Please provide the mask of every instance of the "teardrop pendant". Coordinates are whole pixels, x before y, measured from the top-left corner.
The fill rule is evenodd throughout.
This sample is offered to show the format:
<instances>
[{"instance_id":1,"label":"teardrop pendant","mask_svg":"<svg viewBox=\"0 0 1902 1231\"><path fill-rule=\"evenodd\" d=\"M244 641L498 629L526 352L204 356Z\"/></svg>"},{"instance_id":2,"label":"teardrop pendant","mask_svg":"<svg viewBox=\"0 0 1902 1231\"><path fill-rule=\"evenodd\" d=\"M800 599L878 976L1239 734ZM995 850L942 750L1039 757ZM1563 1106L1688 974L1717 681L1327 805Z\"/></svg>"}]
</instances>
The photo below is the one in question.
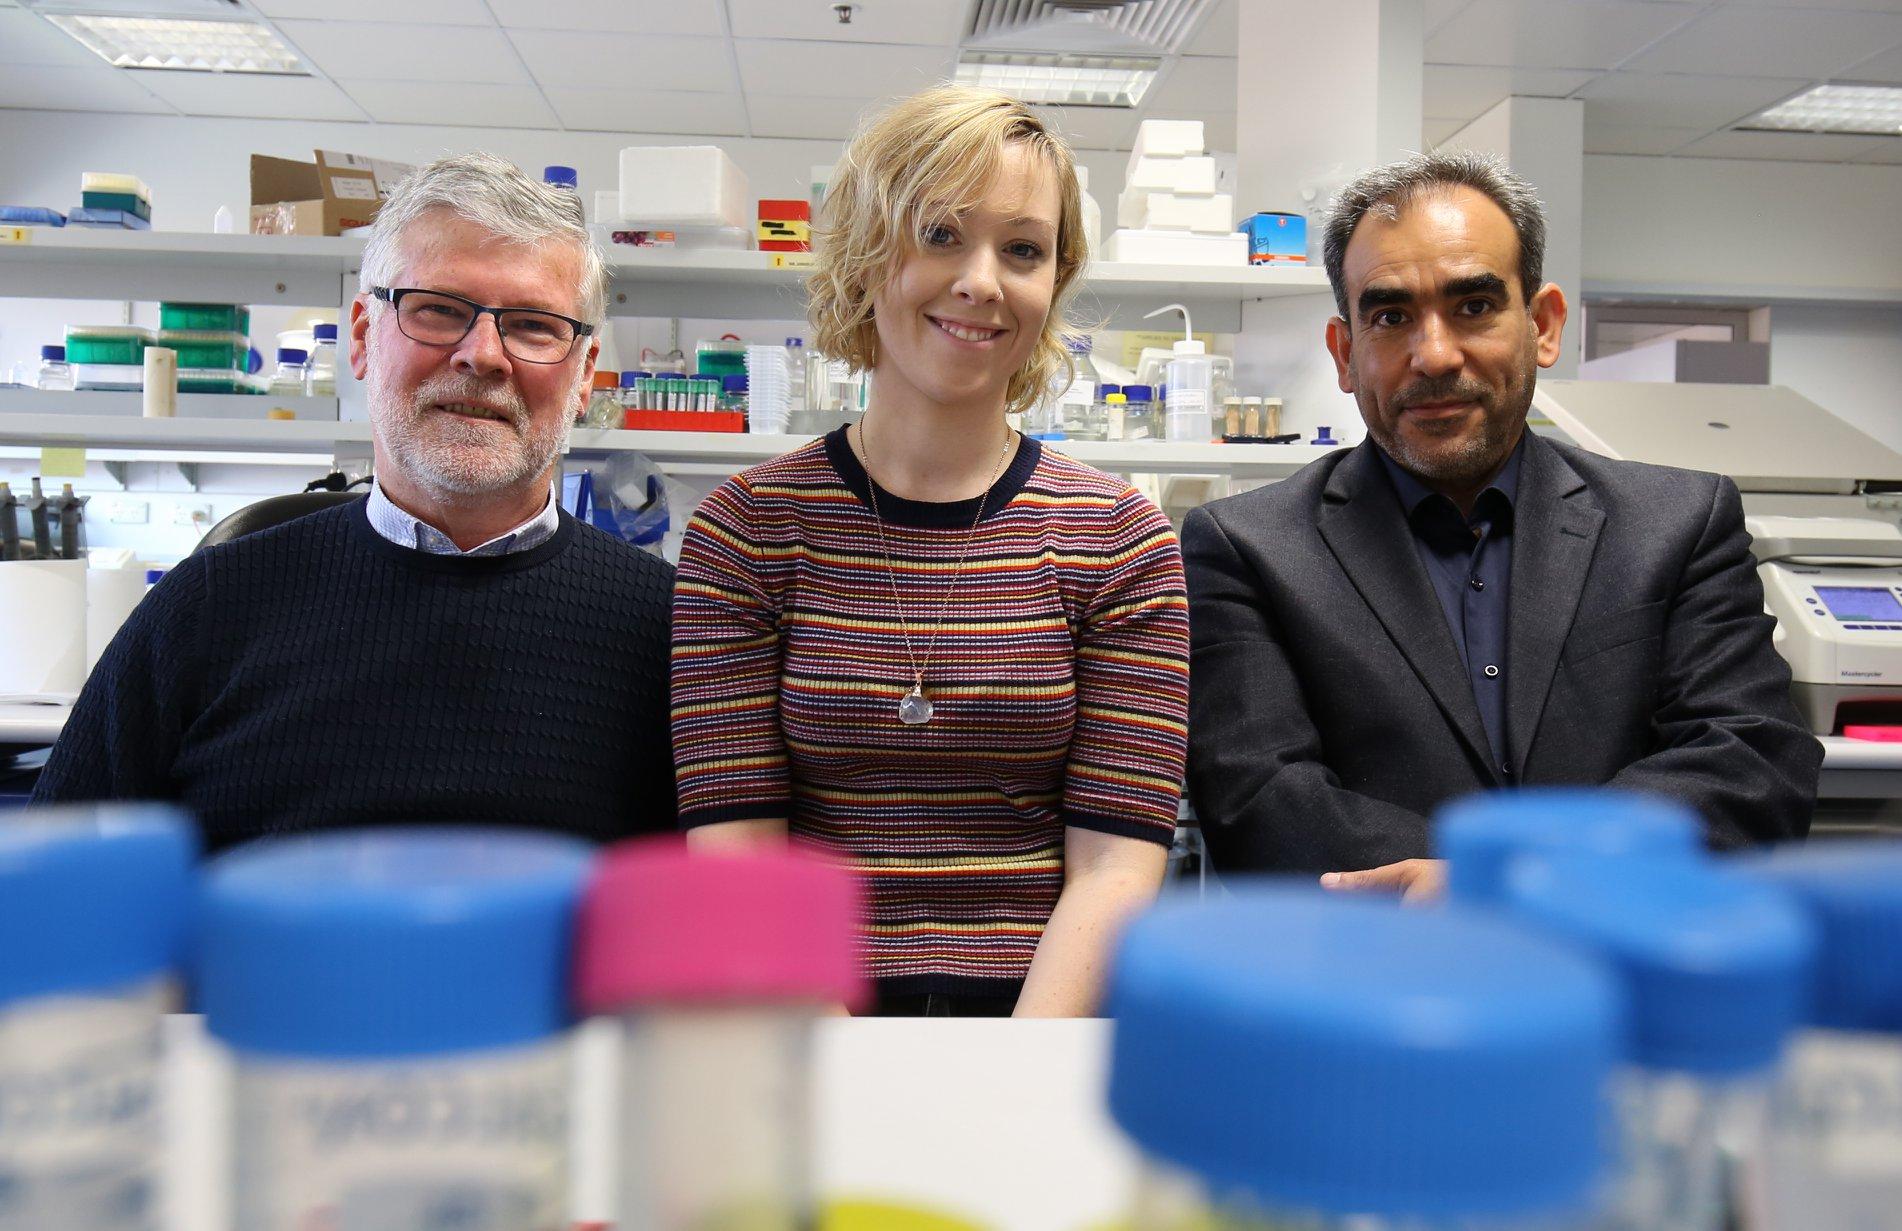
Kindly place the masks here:
<instances>
[{"instance_id":1,"label":"teardrop pendant","mask_svg":"<svg viewBox=\"0 0 1902 1231\"><path fill-rule=\"evenodd\" d=\"M898 715L901 723L908 725L919 725L929 722L933 715L933 704L924 694L921 682L915 683L914 688L901 699L898 706Z\"/></svg>"}]
</instances>

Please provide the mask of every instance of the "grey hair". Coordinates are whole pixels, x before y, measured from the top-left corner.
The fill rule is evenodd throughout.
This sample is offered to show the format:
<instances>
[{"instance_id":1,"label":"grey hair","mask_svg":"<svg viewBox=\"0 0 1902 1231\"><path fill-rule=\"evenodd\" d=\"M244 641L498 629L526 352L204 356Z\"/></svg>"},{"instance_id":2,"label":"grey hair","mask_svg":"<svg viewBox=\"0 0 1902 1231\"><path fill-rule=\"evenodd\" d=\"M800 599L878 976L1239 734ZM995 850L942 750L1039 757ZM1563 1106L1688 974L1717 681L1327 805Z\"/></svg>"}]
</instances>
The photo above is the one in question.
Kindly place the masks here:
<instances>
[{"instance_id":1,"label":"grey hair","mask_svg":"<svg viewBox=\"0 0 1902 1231\"><path fill-rule=\"evenodd\" d=\"M1432 190L1461 186L1469 187L1487 196L1505 212L1519 240L1518 273L1524 298L1529 303L1541 285L1546 236L1545 213L1532 185L1514 173L1499 156L1473 151L1447 151L1421 154L1363 173L1340 191L1327 217L1324 242L1324 264L1341 318L1351 323L1343 270L1346 249L1362 218L1371 212L1387 220L1397 220L1400 210Z\"/></svg>"},{"instance_id":2,"label":"grey hair","mask_svg":"<svg viewBox=\"0 0 1902 1231\"><path fill-rule=\"evenodd\" d=\"M401 239L406 230L428 212L443 208L507 241L528 244L560 239L574 244L581 253L582 270L578 289L579 317L597 327L605 319L606 295L603 260L589 233L578 194L535 182L508 160L487 152L475 151L442 157L404 178L381 206L367 239L360 274L360 291L367 295L374 286L392 286L401 275Z\"/></svg>"}]
</instances>

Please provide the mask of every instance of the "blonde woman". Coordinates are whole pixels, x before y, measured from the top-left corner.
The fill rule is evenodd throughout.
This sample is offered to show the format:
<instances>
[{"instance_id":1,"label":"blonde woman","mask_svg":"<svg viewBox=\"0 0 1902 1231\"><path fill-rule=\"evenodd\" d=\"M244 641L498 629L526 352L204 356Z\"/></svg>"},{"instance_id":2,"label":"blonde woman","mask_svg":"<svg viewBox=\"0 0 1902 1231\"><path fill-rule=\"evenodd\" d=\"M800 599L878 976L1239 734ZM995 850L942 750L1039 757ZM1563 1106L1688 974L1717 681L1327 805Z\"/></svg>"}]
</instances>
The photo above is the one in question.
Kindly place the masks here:
<instances>
[{"instance_id":1,"label":"blonde woman","mask_svg":"<svg viewBox=\"0 0 1902 1231\"><path fill-rule=\"evenodd\" d=\"M1072 153L1028 108L1001 94L944 85L906 100L864 126L837 167L822 217L809 308L819 349L873 375L864 421L739 475L706 498L686 533L674 605L673 720L681 819L696 846L793 838L849 858L867 877L866 959L882 1013L1071 1016L1095 1013L1117 925L1158 891L1172 834L1185 749L1188 627L1179 549L1167 520L1126 482L1087 468L1011 431L1005 414L1032 404L1068 364L1058 331L1086 255Z\"/></svg>"}]
</instances>

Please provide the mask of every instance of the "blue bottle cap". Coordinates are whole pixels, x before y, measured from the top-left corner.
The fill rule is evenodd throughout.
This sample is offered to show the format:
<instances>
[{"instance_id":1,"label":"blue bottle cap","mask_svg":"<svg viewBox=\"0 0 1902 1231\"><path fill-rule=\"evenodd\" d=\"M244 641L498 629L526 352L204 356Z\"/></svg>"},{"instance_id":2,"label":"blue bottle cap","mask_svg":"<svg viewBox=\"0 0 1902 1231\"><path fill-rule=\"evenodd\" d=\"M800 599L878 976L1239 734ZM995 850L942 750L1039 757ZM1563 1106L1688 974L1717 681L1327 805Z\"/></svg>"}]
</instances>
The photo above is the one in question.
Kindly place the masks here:
<instances>
[{"instance_id":1,"label":"blue bottle cap","mask_svg":"<svg viewBox=\"0 0 1902 1231\"><path fill-rule=\"evenodd\" d=\"M211 1033L237 1048L284 1056L351 1058L436 1054L522 1044L551 1035L570 1023L567 986L574 912L591 853L578 841L530 832L472 828L350 831L261 841L221 856L210 864L202 897L195 967L200 1007Z\"/></svg>"},{"instance_id":2,"label":"blue bottle cap","mask_svg":"<svg viewBox=\"0 0 1902 1231\"><path fill-rule=\"evenodd\" d=\"M577 171L572 167L557 165L549 165L544 168L543 181L546 185L570 189L575 189L578 185Z\"/></svg>"},{"instance_id":3,"label":"blue bottle cap","mask_svg":"<svg viewBox=\"0 0 1902 1231\"><path fill-rule=\"evenodd\" d=\"M1791 896L1698 861L1557 852L1515 858L1505 875L1502 905L1513 917L1598 953L1622 977L1630 1012L1627 1058L1637 1066L1707 1075L1737 1075L1763 1070L1777 1063L1785 1037L1803 1021L1809 1007L1817 934Z\"/></svg>"},{"instance_id":4,"label":"blue bottle cap","mask_svg":"<svg viewBox=\"0 0 1902 1231\"><path fill-rule=\"evenodd\" d=\"M634 370L620 372L619 381L620 387L628 387L633 385L637 380L645 378L647 374Z\"/></svg>"},{"instance_id":5,"label":"blue bottle cap","mask_svg":"<svg viewBox=\"0 0 1902 1231\"><path fill-rule=\"evenodd\" d=\"M1605 1169L1609 1119L1605 1090L1623 1029L1622 998L1609 971L1568 946L1457 906L1433 910L1261 884L1240 886L1224 901L1161 905L1128 927L1115 960L1110 1003L1115 1020L1109 1095L1111 1114L1148 1154L1185 1166L1219 1189L1240 1189L1270 1211L1454 1221L1569 1214L1589 1206Z\"/></svg>"},{"instance_id":6,"label":"blue bottle cap","mask_svg":"<svg viewBox=\"0 0 1902 1231\"><path fill-rule=\"evenodd\" d=\"M1123 385L1121 390L1129 403L1150 402L1154 400L1152 387L1138 384Z\"/></svg>"},{"instance_id":7,"label":"blue bottle cap","mask_svg":"<svg viewBox=\"0 0 1902 1231\"><path fill-rule=\"evenodd\" d=\"M1821 933L1810 1024L1827 1029L1902 1033L1902 909L1902 844L1889 839L1813 843L1725 861L1744 875L1774 885L1795 897Z\"/></svg>"},{"instance_id":8,"label":"blue bottle cap","mask_svg":"<svg viewBox=\"0 0 1902 1231\"><path fill-rule=\"evenodd\" d=\"M167 570L164 568L149 568L145 570L145 581L148 586L153 585L163 578Z\"/></svg>"},{"instance_id":9,"label":"blue bottle cap","mask_svg":"<svg viewBox=\"0 0 1902 1231\"><path fill-rule=\"evenodd\" d=\"M749 390L749 378L744 374L731 374L721 378L722 389L728 393L743 393Z\"/></svg>"},{"instance_id":10,"label":"blue bottle cap","mask_svg":"<svg viewBox=\"0 0 1902 1231\"><path fill-rule=\"evenodd\" d=\"M338 338L338 325L329 323L317 323L312 326L314 340L320 342L328 341L335 342Z\"/></svg>"},{"instance_id":11,"label":"blue bottle cap","mask_svg":"<svg viewBox=\"0 0 1902 1231\"><path fill-rule=\"evenodd\" d=\"M794 348L803 348L804 344L803 338L797 337L786 337L783 344L789 349Z\"/></svg>"},{"instance_id":12,"label":"blue bottle cap","mask_svg":"<svg viewBox=\"0 0 1902 1231\"><path fill-rule=\"evenodd\" d=\"M1317 435L1310 443L1316 445L1336 445L1341 442L1331 436L1331 426L1323 425L1317 428Z\"/></svg>"},{"instance_id":13,"label":"blue bottle cap","mask_svg":"<svg viewBox=\"0 0 1902 1231\"><path fill-rule=\"evenodd\" d=\"M1680 804L1662 797L1604 788L1529 788L1468 796L1443 807L1436 816L1432 833L1434 855L1447 861L1448 891L1453 898L1471 903L1491 903L1499 898L1506 869L1512 858L1526 852L1578 852L1609 856L1642 855L1697 857L1701 849L1702 828L1695 814Z\"/></svg>"},{"instance_id":14,"label":"blue bottle cap","mask_svg":"<svg viewBox=\"0 0 1902 1231\"><path fill-rule=\"evenodd\" d=\"M1062 342L1071 355L1087 355L1093 352L1093 338L1087 334L1068 334L1062 336Z\"/></svg>"},{"instance_id":15,"label":"blue bottle cap","mask_svg":"<svg viewBox=\"0 0 1902 1231\"><path fill-rule=\"evenodd\" d=\"M181 966L198 848L197 830L186 813L160 804L35 809L0 823L0 991L0 1004L26 997L119 989Z\"/></svg>"},{"instance_id":16,"label":"blue bottle cap","mask_svg":"<svg viewBox=\"0 0 1902 1231\"><path fill-rule=\"evenodd\" d=\"M63 345L43 345L40 349L40 355L43 362L65 362L65 349Z\"/></svg>"},{"instance_id":17,"label":"blue bottle cap","mask_svg":"<svg viewBox=\"0 0 1902 1231\"><path fill-rule=\"evenodd\" d=\"M276 361L280 364L303 365L309 360L306 350L294 348L278 348L276 352Z\"/></svg>"},{"instance_id":18,"label":"blue bottle cap","mask_svg":"<svg viewBox=\"0 0 1902 1231\"><path fill-rule=\"evenodd\" d=\"M1112 393L1123 393L1123 387L1117 384L1105 383L1098 386L1097 395L1098 399L1102 400Z\"/></svg>"}]
</instances>

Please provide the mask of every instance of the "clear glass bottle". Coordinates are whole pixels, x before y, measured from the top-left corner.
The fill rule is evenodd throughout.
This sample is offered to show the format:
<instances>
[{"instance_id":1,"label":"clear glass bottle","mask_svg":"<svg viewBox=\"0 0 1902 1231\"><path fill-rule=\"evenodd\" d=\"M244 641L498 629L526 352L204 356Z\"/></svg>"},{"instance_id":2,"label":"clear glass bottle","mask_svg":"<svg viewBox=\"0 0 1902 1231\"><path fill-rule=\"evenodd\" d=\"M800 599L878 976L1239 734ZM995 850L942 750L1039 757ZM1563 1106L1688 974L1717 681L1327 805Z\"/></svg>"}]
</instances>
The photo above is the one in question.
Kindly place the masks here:
<instances>
[{"instance_id":1,"label":"clear glass bottle","mask_svg":"<svg viewBox=\"0 0 1902 1231\"><path fill-rule=\"evenodd\" d=\"M591 395L579 421L582 425L595 428L618 428L624 424L625 410L620 394L619 375L611 371L596 370L593 375Z\"/></svg>"},{"instance_id":2,"label":"clear glass bottle","mask_svg":"<svg viewBox=\"0 0 1902 1231\"><path fill-rule=\"evenodd\" d=\"M317 323L312 326L313 344L308 356L305 380L305 392L307 396L336 396L338 349L338 326L330 323Z\"/></svg>"},{"instance_id":3,"label":"clear glass bottle","mask_svg":"<svg viewBox=\"0 0 1902 1231\"><path fill-rule=\"evenodd\" d=\"M1624 1008L1618 985L1601 963L1570 947L1461 906L1403 912L1385 901L1258 885L1237 887L1224 899L1179 898L1151 910L1125 929L1112 970L1109 1111L1144 1156L1132 1223L1136 1231L1431 1231L1592 1227L1609 1161L1607 1085L1620 1044ZM1194 1063L1165 1063L1192 1039Z\"/></svg>"},{"instance_id":4,"label":"clear glass bottle","mask_svg":"<svg viewBox=\"0 0 1902 1231\"><path fill-rule=\"evenodd\" d=\"M788 1231L813 1225L811 1051L814 1024L835 1005L855 1005L865 992L857 961L858 887L851 875L833 864L786 852L689 853L675 842L636 840L606 853L587 892L579 924L578 999L589 1012L620 1014L624 1025L619 1225L649 1231L696 1231L706 1228Z\"/></svg>"},{"instance_id":5,"label":"clear glass bottle","mask_svg":"<svg viewBox=\"0 0 1902 1231\"><path fill-rule=\"evenodd\" d=\"M541 833L443 828L409 830L367 829L255 842L219 857L207 867L199 912L195 987L208 1032L232 1052L232 1206L236 1231L295 1231L319 1225L375 1231L454 1226L460 1231L506 1231L565 1225L569 1196L569 1107L572 1086L568 998L573 918L592 852L585 844Z\"/></svg>"},{"instance_id":6,"label":"clear glass bottle","mask_svg":"<svg viewBox=\"0 0 1902 1231\"><path fill-rule=\"evenodd\" d=\"M301 397L305 395L308 352L297 348L279 348L276 352L276 367L269 380L269 395L275 397Z\"/></svg>"},{"instance_id":7,"label":"clear glass bottle","mask_svg":"<svg viewBox=\"0 0 1902 1231\"><path fill-rule=\"evenodd\" d=\"M72 391L75 387L75 378L72 366L66 361L64 345L43 345L40 349L40 362L37 373L36 388L45 391Z\"/></svg>"},{"instance_id":8,"label":"clear glass bottle","mask_svg":"<svg viewBox=\"0 0 1902 1231\"><path fill-rule=\"evenodd\" d=\"M7 1231L68 1227L99 1231L149 1231L157 1225L164 1114L160 1068L163 1016L176 1009L176 974L183 954L191 905L197 829L188 815L160 805L36 809L0 824L0 1060L0 1229Z\"/></svg>"},{"instance_id":9,"label":"clear glass bottle","mask_svg":"<svg viewBox=\"0 0 1902 1231\"><path fill-rule=\"evenodd\" d=\"M1879 839L1818 842L1737 861L1741 871L1794 896L1820 931L1822 942L1813 1002L1772 1095L1760 1146L1741 1151L1743 1224L1755 1231L1855 1231L1894 1226L1902 1203L1902 958L1902 843Z\"/></svg>"},{"instance_id":10,"label":"clear glass bottle","mask_svg":"<svg viewBox=\"0 0 1902 1231\"><path fill-rule=\"evenodd\" d=\"M1163 440L1164 426L1160 419L1161 404L1155 400L1153 387L1141 384L1132 384L1121 387L1126 403L1123 440Z\"/></svg>"},{"instance_id":11,"label":"clear glass bottle","mask_svg":"<svg viewBox=\"0 0 1902 1231\"><path fill-rule=\"evenodd\" d=\"M1126 424L1128 412L1128 399L1124 393L1117 391L1105 395L1101 409L1104 432L1103 439L1117 441L1125 440Z\"/></svg>"},{"instance_id":12,"label":"clear glass bottle","mask_svg":"<svg viewBox=\"0 0 1902 1231\"><path fill-rule=\"evenodd\" d=\"M1595 953L1615 971L1624 986L1630 1014L1624 1059L1613 1087L1621 1150L1610 1231L1720 1231L1728 1225L1729 1201L1722 1150L1726 1141L1747 1138L1761 1123L1765 1097L1787 1038L1797 1027L1807 1003L1816 948L1816 932L1790 896L1703 862L1671 854L1656 857L1549 852L1518 855L1506 867L1500 904L1510 918Z\"/></svg>"}]
</instances>

